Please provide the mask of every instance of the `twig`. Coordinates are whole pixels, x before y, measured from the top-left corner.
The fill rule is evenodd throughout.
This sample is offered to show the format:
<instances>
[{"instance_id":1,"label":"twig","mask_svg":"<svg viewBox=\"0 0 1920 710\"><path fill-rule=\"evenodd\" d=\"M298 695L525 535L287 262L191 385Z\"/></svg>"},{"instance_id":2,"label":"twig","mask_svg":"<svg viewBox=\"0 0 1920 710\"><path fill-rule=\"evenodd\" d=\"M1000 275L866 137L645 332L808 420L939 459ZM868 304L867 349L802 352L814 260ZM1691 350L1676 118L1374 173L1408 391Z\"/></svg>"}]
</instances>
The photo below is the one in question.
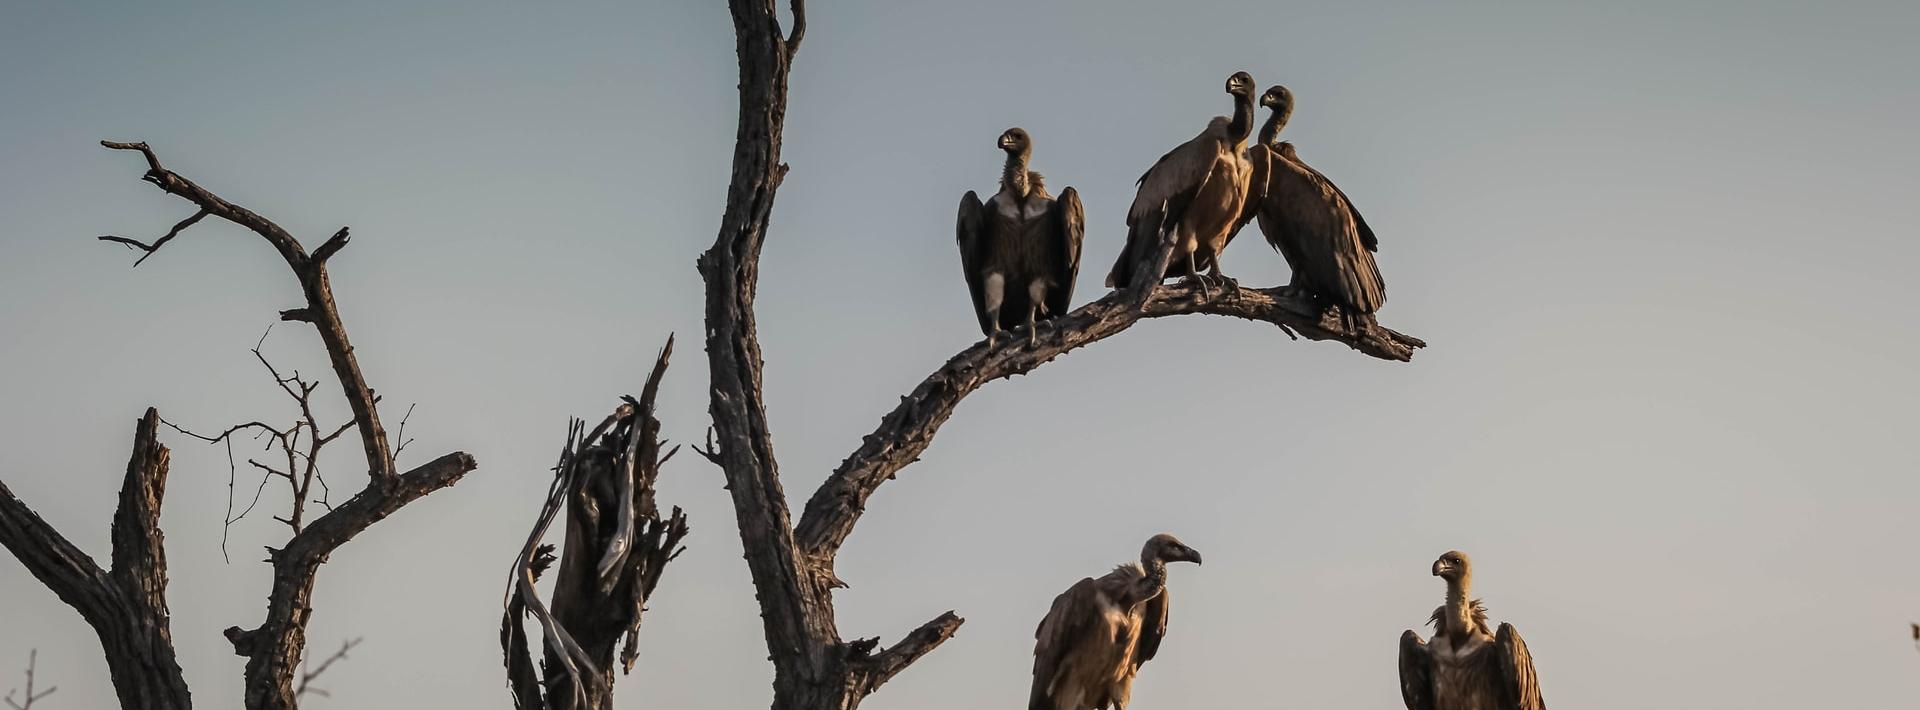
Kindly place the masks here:
<instances>
[{"instance_id":1,"label":"twig","mask_svg":"<svg viewBox=\"0 0 1920 710\"><path fill-rule=\"evenodd\" d=\"M150 244L144 243L131 238L109 235L98 236L98 240L120 243L132 249L143 251L143 255L134 262L133 266L137 267L166 243L171 240L185 229L193 225L211 213L203 208L191 216L177 223L164 235Z\"/></svg>"},{"instance_id":2,"label":"twig","mask_svg":"<svg viewBox=\"0 0 1920 710\"><path fill-rule=\"evenodd\" d=\"M396 428L394 438L400 442L395 448L393 454L396 460L404 450L413 440L405 436L405 428L417 404L412 402Z\"/></svg>"},{"instance_id":3,"label":"twig","mask_svg":"<svg viewBox=\"0 0 1920 710\"><path fill-rule=\"evenodd\" d=\"M311 683L325 672L336 662L346 659L349 651L361 643L362 637L355 637L344 642L338 650L315 666L309 667L308 661L302 660L302 672L294 693L297 699L310 693L323 697L330 697L329 692L311 685Z\"/></svg>"},{"instance_id":4,"label":"twig","mask_svg":"<svg viewBox=\"0 0 1920 710\"><path fill-rule=\"evenodd\" d=\"M57 686L49 687L43 691L35 692L35 673L37 661L37 649L30 649L29 663L25 672L26 685L22 701L16 701L13 696L17 690L10 690L3 700L14 710L30 710L37 701L51 695L58 690Z\"/></svg>"}]
</instances>

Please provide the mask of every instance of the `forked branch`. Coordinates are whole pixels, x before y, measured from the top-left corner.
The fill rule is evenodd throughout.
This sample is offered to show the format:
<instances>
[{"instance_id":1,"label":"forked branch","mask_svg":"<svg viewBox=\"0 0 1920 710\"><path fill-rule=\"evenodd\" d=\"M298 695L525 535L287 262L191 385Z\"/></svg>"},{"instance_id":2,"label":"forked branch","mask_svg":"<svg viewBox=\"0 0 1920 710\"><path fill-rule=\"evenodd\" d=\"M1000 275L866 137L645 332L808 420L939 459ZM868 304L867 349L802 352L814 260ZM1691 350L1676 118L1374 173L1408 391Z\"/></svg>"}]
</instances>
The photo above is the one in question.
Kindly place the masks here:
<instances>
[{"instance_id":1,"label":"forked branch","mask_svg":"<svg viewBox=\"0 0 1920 710\"><path fill-rule=\"evenodd\" d=\"M11 551L36 578L82 615L101 641L115 689L123 707L186 709L192 704L172 646L166 602L167 568L159 519L170 459L168 449L155 438L160 420L157 411L149 408L138 424L111 531L111 570L104 570L13 495L0 481L0 545Z\"/></svg>"},{"instance_id":2,"label":"forked branch","mask_svg":"<svg viewBox=\"0 0 1920 710\"><path fill-rule=\"evenodd\" d=\"M301 314L294 319L313 323L320 334L345 397L359 428L370 476L389 482L398 474L377 412L375 395L364 378L334 301L325 264L348 242L348 232L344 226L311 255L283 228L258 214L227 201L190 180L162 166L154 151L144 143L101 141L109 149L139 151L150 165L142 179L197 205L201 213L182 221L166 236L149 245L118 236L101 238L144 250L143 261L181 231L208 213L251 230L272 245L297 277L306 301L305 307L284 312Z\"/></svg>"},{"instance_id":3,"label":"forked branch","mask_svg":"<svg viewBox=\"0 0 1920 710\"><path fill-rule=\"evenodd\" d=\"M265 620L255 629L228 628L225 634L238 654L247 657L245 704L250 709L292 710L295 706L307 623L311 614L311 596L319 566L338 548L360 532L417 499L456 482L476 465L467 453L450 453L404 473L398 471L377 411L379 399L365 379L336 307L326 262L349 242L348 230L342 227L311 254L288 232L267 218L230 202L165 167L147 144L101 141L105 148L140 152L149 166L142 179L195 204L202 214L216 216L251 230L275 248L297 279L305 300L302 306L282 312L282 319L312 323L318 331L352 416L350 427L358 431L369 474L365 488L309 523L298 510L283 520L296 531L283 549L267 548L274 575ZM275 432L291 452L304 428L307 446L324 445L349 427L323 430L312 417L308 399L315 385L297 376L284 377L261 357L278 384L302 406L304 426L281 431L261 424L259 430ZM310 495L306 485L318 480L311 467L318 448L310 448L298 456L290 452L285 470L252 461L256 467L294 482L302 502ZM108 239L140 249L151 255L204 215L197 214L151 245L123 238Z\"/></svg>"}]
</instances>

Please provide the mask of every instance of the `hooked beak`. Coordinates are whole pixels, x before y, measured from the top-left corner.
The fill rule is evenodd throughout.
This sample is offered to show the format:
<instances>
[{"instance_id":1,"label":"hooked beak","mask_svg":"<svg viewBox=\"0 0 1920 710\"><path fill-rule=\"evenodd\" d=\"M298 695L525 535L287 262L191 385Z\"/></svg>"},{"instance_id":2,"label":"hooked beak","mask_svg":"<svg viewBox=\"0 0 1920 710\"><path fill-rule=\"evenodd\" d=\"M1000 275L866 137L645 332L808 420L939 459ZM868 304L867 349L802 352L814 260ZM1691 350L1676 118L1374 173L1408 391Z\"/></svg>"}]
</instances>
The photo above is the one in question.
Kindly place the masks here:
<instances>
[{"instance_id":1,"label":"hooked beak","mask_svg":"<svg viewBox=\"0 0 1920 710\"><path fill-rule=\"evenodd\" d=\"M1442 576L1444 572L1448 570L1449 566L1443 561L1438 560L1433 563L1431 572L1433 576Z\"/></svg>"},{"instance_id":2,"label":"hooked beak","mask_svg":"<svg viewBox=\"0 0 1920 710\"><path fill-rule=\"evenodd\" d=\"M1202 558L1201 553L1188 547L1188 549L1190 560L1197 565L1202 565Z\"/></svg>"}]
</instances>

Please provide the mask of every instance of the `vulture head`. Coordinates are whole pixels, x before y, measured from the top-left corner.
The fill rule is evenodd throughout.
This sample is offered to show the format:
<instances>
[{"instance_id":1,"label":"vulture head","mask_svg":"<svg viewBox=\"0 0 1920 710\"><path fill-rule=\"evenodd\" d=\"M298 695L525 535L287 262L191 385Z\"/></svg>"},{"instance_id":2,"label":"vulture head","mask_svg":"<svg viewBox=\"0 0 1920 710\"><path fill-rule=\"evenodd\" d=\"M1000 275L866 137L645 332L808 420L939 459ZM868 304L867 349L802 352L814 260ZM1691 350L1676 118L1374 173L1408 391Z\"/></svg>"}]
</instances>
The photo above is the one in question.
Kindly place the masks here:
<instances>
[{"instance_id":1,"label":"vulture head","mask_svg":"<svg viewBox=\"0 0 1920 710\"><path fill-rule=\"evenodd\" d=\"M1201 565L1202 560L1199 552L1181 542L1171 534L1161 533L1150 538L1142 552L1143 559L1165 562L1190 562Z\"/></svg>"},{"instance_id":2,"label":"vulture head","mask_svg":"<svg viewBox=\"0 0 1920 710\"><path fill-rule=\"evenodd\" d=\"M1226 92L1232 95L1251 98L1254 90L1254 81L1250 74L1244 71L1238 71L1229 77L1226 83Z\"/></svg>"},{"instance_id":3,"label":"vulture head","mask_svg":"<svg viewBox=\"0 0 1920 710\"><path fill-rule=\"evenodd\" d=\"M1000 149L1011 154L1022 154L1028 152L1031 148L1031 139L1027 132L1018 127L1008 129L999 136L998 143Z\"/></svg>"},{"instance_id":4,"label":"vulture head","mask_svg":"<svg viewBox=\"0 0 1920 710\"><path fill-rule=\"evenodd\" d=\"M1259 105L1263 107L1273 109L1275 113L1290 113L1293 101L1292 93L1285 86L1275 85L1267 90L1259 99Z\"/></svg>"},{"instance_id":5,"label":"vulture head","mask_svg":"<svg viewBox=\"0 0 1920 710\"><path fill-rule=\"evenodd\" d=\"M1432 566L1432 574L1442 578L1450 583L1459 583L1471 578L1471 564L1467 555L1459 551L1448 551L1437 559Z\"/></svg>"}]
</instances>

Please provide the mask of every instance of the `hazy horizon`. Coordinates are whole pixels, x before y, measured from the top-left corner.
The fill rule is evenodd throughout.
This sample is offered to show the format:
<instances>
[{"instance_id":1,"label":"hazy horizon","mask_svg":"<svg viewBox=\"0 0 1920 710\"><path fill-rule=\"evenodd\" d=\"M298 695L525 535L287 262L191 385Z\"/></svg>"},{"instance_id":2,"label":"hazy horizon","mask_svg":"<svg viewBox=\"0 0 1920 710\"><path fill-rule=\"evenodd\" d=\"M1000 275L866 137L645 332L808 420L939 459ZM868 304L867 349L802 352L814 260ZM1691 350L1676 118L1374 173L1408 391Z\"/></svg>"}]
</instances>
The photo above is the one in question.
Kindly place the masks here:
<instances>
[{"instance_id":1,"label":"hazy horizon","mask_svg":"<svg viewBox=\"0 0 1920 710\"><path fill-rule=\"evenodd\" d=\"M879 492L839 560L841 633L890 641L948 608L968 619L957 635L865 702L873 710L1015 707L1026 697L1034 625L1062 588L1135 556L1147 535L1172 530L1207 559L1174 569L1168 641L1136 685L1133 706L1399 707L1394 644L1441 600L1427 564L1448 548L1474 555L1478 596L1525 635L1555 708L1909 707L1920 694L1920 659L1905 624L1920 619L1913 400L1915 215L1920 5L1627 2L1587 6L1092 2L814 2L792 80L781 188L763 261L759 314L771 424L786 489L797 504L918 381L977 338L952 238L960 194L994 189L1001 158L993 139L1014 124L1034 135L1033 168L1084 197L1089 228L1075 304L1098 298L1139 172L1230 107L1220 83L1236 69L1296 94L1289 139L1354 200L1378 234L1388 297L1380 322L1431 342L1409 365L1376 361L1332 343L1292 342L1271 326L1209 316L1158 320L970 396L923 458ZM100 149L99 139L148 141L168 167L316 244L344 224L355 237L331 268L345 322L390 423L415 402L402 467L463 449L480 468L345 545L320 572L308 655L366 637L309 708L509 707L496 634L507 569L537 512L567 417L599 418L634 391L669 332L681 345L661 395L665 437L695 443L708 426L697 254L713 241L724 202L736 109L733 31L723 3L344 3L309 5L197 2L112 8L9 3L0 22L0 165L0 481L99 561L136 419L147 406L196 431L291 412L247 350L299 295L283 263L257 236L208 219L134 270L132 253L94 236L156 237L194 209L142 182L139 156ZM689 510L693 531L648 608L637 669L615 686L620 707L764 708L773 675L720 472L685 454L666 467L660 498ZM219 630L259 624L270 575L258 549L284 541L284 528L260 514L233 528L230 565L219 551L228 475L225 450L166 433L174 459L164 512L174 641L198 708L240 708L242 662ZM114 704L97 638L7 553L0 559L0 692L17 686L34 647L47 710ZM1224 271L1250 287L1284 282L1286 265L1249 230L1222 258ZM327 371L310 327L280 324L264 347L279 365ZM336 489L361 483L351 444L329 450Z\"/></svg>"}]
</instances>

